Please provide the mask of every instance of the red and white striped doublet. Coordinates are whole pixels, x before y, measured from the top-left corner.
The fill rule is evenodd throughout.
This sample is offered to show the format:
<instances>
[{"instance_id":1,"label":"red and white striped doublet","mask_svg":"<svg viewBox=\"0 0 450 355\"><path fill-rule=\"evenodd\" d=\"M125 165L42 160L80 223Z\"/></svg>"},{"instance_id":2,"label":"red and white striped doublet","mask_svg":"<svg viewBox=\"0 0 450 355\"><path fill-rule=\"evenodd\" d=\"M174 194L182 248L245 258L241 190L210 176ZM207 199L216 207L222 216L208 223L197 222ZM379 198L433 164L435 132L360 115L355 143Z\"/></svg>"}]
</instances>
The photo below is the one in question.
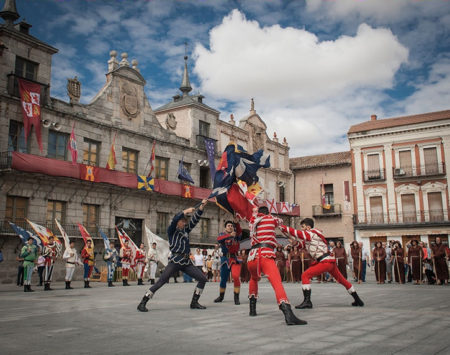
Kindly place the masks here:
<instances>
[{"instance_id":1,"label":"red and white striped doublet","mask_svg":"<svg viewBox=\"0 0 450 355\"><path fill-rule=\"evenodd\" d=\"M311 256L315 259L319 258L323 255L329 252L327 243L325 238L320 231L316 229L306 230L298 230L284 225L280 227L284 233L285 232L301 240L299 242L304 244L306 249L308 250ZM330 253L331 254L321 260L325 261L335 261L334 253Z\"/></svg>"},{"instance_id":2,"label":"red and white striped doublet","mask_svg":"<svg viewBox=\"0 0 450 355\"><path fill-rule=\"evenodd\" d=\"M258 214L252 217L250 221L251 231L251 246L262 243L272 246L272 248L266 247L254 249L251 250L249 256L249 260L253 260L258 250L261 257L271 258L275 258L274 250L278 244L276 238L275 232L275 228L283 224L283 220L274 217L270 215Z\"/></svg>"}]
</instances>

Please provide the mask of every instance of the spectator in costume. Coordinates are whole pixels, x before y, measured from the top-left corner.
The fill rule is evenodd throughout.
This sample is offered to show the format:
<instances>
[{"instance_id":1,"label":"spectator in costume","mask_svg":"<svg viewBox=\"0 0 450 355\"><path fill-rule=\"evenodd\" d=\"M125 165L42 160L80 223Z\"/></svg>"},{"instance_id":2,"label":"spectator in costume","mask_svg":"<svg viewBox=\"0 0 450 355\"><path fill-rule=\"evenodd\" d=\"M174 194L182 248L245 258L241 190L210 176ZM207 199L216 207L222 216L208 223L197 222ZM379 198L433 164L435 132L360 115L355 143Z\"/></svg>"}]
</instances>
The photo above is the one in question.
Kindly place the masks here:
<instances>
[{"instance_id":1,"label":"spectator in costume","mask_svg":"<svg viewBox=\"0 0 450 355\"><path fill-rule=\"evenodd\" d=\"M385 263L386 256L386 252L382 245L382 241L378 241L375 243L375 247L372 252L372 261L373 259L375 264L374 264L376 279L378 284L383 284L385 283L386 273L386 261Z\"/></svg>"},{"instance_id":2,"label":"spectator in costume","mask_svg":"<svg viewBox=\"0 0 450 355\"><path fill-rule=\"evenodd\" d=\"M447 284L449 277L448 266L446 260L446 246L442 242L441 237L436 237L436 243L431 246L432 254L432 262L433 262L437 280L437 284Z\"/></svg>"},{"instance_id":3,"label":"spectator in costume","mask_svg":"<svg viewBox=\"0 0 450 355\"><path fill-rule=\"evenodd\" d=\"M334 253L336 260L337 266L340 272L345 279L347 279L347 270L348 260L346 251L342 244L341 240L337 241L336 245L332 251Z\"/></svg>"}]
</instances>

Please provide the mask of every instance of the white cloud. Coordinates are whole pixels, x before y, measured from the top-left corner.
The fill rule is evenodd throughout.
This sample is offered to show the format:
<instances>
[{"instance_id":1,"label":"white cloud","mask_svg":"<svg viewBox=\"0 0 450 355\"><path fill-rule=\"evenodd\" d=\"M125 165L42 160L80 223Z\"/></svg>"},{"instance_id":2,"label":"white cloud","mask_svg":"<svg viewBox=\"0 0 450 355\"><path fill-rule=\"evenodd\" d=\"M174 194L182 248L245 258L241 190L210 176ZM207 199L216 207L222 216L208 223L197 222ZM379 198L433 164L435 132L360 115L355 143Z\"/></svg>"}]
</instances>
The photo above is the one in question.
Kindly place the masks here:
<instances>
[{"instance_id":1,"label":"white cloud","mask_svg":"<svg viewBox=\"0 0 450 355\"><path fill-rule=\"evenodd\" d=\"M317 101L336 95L346 90L354 90L360 87L387 88L391 87L394 75L402 63L406 63L408 51L388 29L374 29L364 24L359 27L357 34L353 37L343 36L334 41L320 42L313 33L291 27L283 28L277 25L261 28L257 22L247 20L241 12L234 10L221 24L210 31L210 50L198 44L195 50L196 65L195 70L200 80L203 91L223 99L238 100L243 97L256 96L265 101L287 105Z\"/></svg>"}]
</instances>

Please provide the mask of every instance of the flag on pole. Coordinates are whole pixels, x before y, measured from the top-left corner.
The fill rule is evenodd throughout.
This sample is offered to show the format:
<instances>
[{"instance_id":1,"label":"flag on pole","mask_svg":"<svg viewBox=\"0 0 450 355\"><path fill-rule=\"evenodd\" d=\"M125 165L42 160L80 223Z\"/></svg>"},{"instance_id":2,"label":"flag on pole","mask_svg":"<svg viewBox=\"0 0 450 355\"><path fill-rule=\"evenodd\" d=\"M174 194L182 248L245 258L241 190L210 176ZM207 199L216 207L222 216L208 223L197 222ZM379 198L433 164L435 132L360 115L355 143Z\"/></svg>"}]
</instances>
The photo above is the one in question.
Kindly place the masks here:
<instances>
[{"instance_id":1,"label":"flag on pole","mask_svg":"<svg viewBox=\"0 0 450 355\"><path fill-rule=\"evenodd\" d=\"M146 226L145 225L146 232L146 236L147 240L148 248L151 248L152 243L156 243L157 244L156 249L158 253L158 257L160 262L165 266L167 266L168 262L168 256L170 252L169 245L168 241L151 232L151 230Z\"/></svg>"},{"instance_id":2,"label":"flag on pole","mask_svg":"<svg viewBox=\"0 0 450 355\"><path fill-rule=\"evenodd\" d=\"M113 139L113 140L108 158L106 166L106 168L110 170L114 170L117 163L115 151L115 142L116 134Z\"/></svg>"},{"instance_id":3,"label":"flag on pole","mask_svg":"<svg viewBox=\"0 0 450 355\"><path fill-rule=\"evenodd\" d=\"M204 140L209 163L210 172L211 178L214 184L214 179L216 171L215 164L215 140L210 138L205 137Z\"/></svg>"},{"instance_id":4,"label":"flag on pole","mask_svg":"<svg viewBox=\"0 0 450 355\"><path fill-rule=\"evenodd\" d=\"M151 177L153 173L154 169L155 153L156 140L154 140L152 146L151 154L150 159L150 170L148 176L149 177Z\"/></svg>"},{"instance_id":5,"label":"flag on pole","mask_svg":"<svg viewBox=\"0 0 450 355\"><path fill-rule=\"evenodd\" d=\"M86 229L82 224L78 223L78 226L81 234L85 243L86 244L88 240L90 240L92 245L92 247L94 247L94 243L92 238L89 233Z\"/></svg>"},{"instance_id":6,"label":"flag on pole","mask_svg":"<svg viewBox=\"0 0 450 355\"><path fill-rule=\"evenodd\" d=\"M63 237L65 245L65 249L68 249L70 246L70 242L69 238L66 233L65 231L56 218L55 217L55 221L57 226L60 231L62 237Z\"/></svg>"},{"instance_id":7,"label":"flag on pole","mask_svg":"<svg viewBox=\"0 0 450 355\"><path fill-rule=\"evenodd\" d=\"M184 157L182 157L181 162L180 160L178 171L177 173L178 179L189 182L193 184L194 184L194 180L192 178L184 165Z\"/></svg>"},{"instance_id":8,"label":"flag on pole","mask_svg":"<svg viewBox=\"0 0 450 355\"><path fill-rule=\"evenodd\" d=\"M42 248L42 244L41 240L30 232L22 228L11 222L9 222L10 225L14 231L20 238L24 244L25 244L28 239L31 238L33 239L33 244L37 245L38 247Z\"/></svg>"},{"instance_id":9,"label":"flag on pole","mask_svg":"<svg viewBox=\"0 0 450 355\"><path fill-rule=\"evenodd\" d=\"M78 151L77 150L77 145L75 136L74 132L74 128L75 122L73 125L71 134L69 139L68 148L71 153L72 160L72 164L76 164L77 162Z\"/></svg>"},{"instance_id":10,"label":"flag on pole","mask_svg":"<svg viewBox=\"0 0 450 355\"><path fill-rule=\"evenodd\" d=\"M138 248L134 242L126 233L123 229L119 230L116 225L116 230L118 234L121 246L123 247L124 243L124 240L128 240L128 245L131 249L132 253L131 254L131 264L130 262L131 268L135 269L134 268L136 264L135 259L136 253L138 249Z\"/></svg>"},{"instance_id":11,"label":"flag on pole","mask_svg":"<svg viewBox=\"0 0 450 355\"><path fill-rule=\"evenodd\" d=\"M110 244L109 240L107 236L101 229L102 228L98 228L99 232L102 237L104 241L105 249L106 251L111 250L110 245Z\"/></svg>"},{"instance_id":12,"label":"flag on pole","mask_svg":"<svg viewBox=\"0 0 450 355\"><path fill-rule=\"evenodd\" d=\"M20 96L21 98L22 111L25 136L25 142L27 142L28 136L30 132L32 126L34 126L36 136L40 151L43 151L41 135L41 109L40 105L41 85L36 83L32 83L18 78Z\"/></svg>"},{"instance_id":13,"label":"flag on pole","mask_svg":"<svg viewBox=\"0 0 450 355\"><path fill-rule=\"evenodd\" d=\"M30 220L26 219L26 220L40 239L43 245L46 246L49 242L49 237L53 237L56 244L57 254L57 256L62 256L62 244L59 238L53 234L53 232L49 229L45 227L30 221Z\"/></svg>"}]
</instances>

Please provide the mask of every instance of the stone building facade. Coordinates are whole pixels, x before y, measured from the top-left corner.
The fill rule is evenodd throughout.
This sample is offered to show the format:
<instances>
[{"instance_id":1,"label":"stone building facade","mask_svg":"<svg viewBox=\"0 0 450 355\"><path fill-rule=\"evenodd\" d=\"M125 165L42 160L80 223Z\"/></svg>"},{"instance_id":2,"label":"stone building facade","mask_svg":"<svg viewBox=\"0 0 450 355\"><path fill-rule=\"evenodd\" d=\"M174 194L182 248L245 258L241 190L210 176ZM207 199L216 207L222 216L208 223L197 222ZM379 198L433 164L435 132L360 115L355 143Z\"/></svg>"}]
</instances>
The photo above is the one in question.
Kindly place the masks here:
<instances>
[{"instance_id":1,"label":"stone building facade","mask_svg":"<svg viewBox=\"0 0 450 355\"><path fill-rule=\"evenodd\" d=\"M68 102L52 97L50 90L52 57L58 50L34 37L28 32L31 26L24 22L14 23L19 18L14 1L8 1L0 14L6 22L0 28L0 245L5 261L1 264L0 282L12 282L18 263L16 259L21 243L10 227L8 220L29 229L25 219L46 226L59 235L54 222L55 217L59 220L70 237L76 239L76 246L79 251L83 245L77 224L82 223L94 238L96 251L101 255L103 243L98 234L99 227L111 238L115 238L115 226L121 226L137 243L146 242L145 226L165 239L168 225L175 212L196 204L208 195L212 186L204 143L205 136L216 140L216 165L220 157L221 150L231 139L241 143L251 152L257 147L272 150L275 166L261 173L263 182L269 186L265 193L287 202L290 194L278 195L274 186L281 181L287 187L291 176L287 162L289 149L286 141L282 144L268 138L265 124L254 111L237 125L219 120L220 112L203 103L203 95L192 95L187 66L187 56L179 95L166 105L153 110L144 92L146 81L139 71L137 60L129 62L127 53L122 53L119 59L116 51L111 51L109 62L105 63L106 83L89 104L79 103L83 85L75 77L68 81ZM34 128L25 143L18 79L23 79L41 86L41 134L43 150L38 149ZM204 213L198 227L191 234L192 246L212 246L225 220L231 217L211 202ZM143 191L129 184L140 176L146 176L151 168L149 162L155 141L154 191ZM187 194L185 185L178 179L178 169L181 159L195 182ZM76 164L72 164L68 144L73 129L79 154ZM113 170L105 169L113 145L118 163ZM56 279L63 278L63 263L59 261L56 270ZM93 172L92 182L85 172L91 167ZM102 265L102 256L97 256L98 266Z\"/></svg>"},{"instance_id":2,"label":"stone building facade","mask_svg":"<svg viewBox=\"0 0 450 355\"><path fill-rule=\"evenodd\" d=\"M379 119L373 114L370 120L350 127L348 134L351 149L352 161L353 199L355 219L355 235L357 240L370 247L377 241L398 240L404 245L411 239L417 239L431 244L439 235L446 244L450 233L449 209L448 168L450 161L450 110L402 117Z\"/></svg>"}]
</instances>

